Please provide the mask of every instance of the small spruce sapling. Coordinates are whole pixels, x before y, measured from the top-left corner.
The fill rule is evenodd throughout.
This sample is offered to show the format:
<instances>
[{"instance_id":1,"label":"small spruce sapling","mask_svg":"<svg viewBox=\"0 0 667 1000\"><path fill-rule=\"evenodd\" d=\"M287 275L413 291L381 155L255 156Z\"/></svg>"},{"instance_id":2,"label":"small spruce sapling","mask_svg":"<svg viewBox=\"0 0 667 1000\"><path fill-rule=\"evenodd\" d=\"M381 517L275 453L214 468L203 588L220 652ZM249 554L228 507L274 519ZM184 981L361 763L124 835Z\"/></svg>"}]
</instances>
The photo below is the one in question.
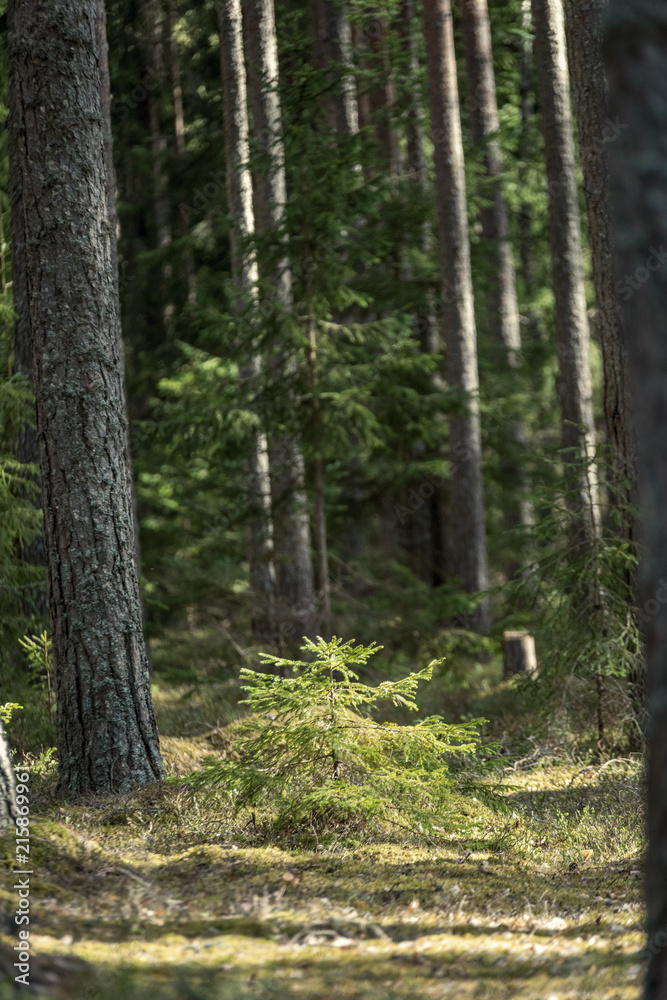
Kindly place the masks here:
<instances>
[{"instance_id":1,"label":"small spruce sapling","mask_svg":"<svg viewBox=\"0 0 667 1000\"><path fill-rule=\"evenodd\" d=\"M235 813L245 808L266 810L276 829L308 828L315 833L342 827L359 829L372 822L429 833L444 818L455 782L447 764L455 756L473 755L480 749L480 718L458 725L447 724L438 716L422 719L411 725L375 721L367 714L384 700L416 712L415 694L418 682L430 680L437 659L420 671L397 681L385 681L374 687L362 683L351 665L362 666L382 647L374 644L365 647L333 637L330 641L305 639L302 649L313 658L307 661L295 661L260 653L264 660L292 676L261 673L245 668L240 671L251 715L235 728L235 739L226 758L205 757L203 769L191 775L188 783L197 788L225 788L232 799Z\"/></svg>"},{"instance_id":2,"label":"small spruce sapling","mask_svg":"<svg viewBox=\"0 0 667 1000\"><path fill-rule=\"evenodd\" d=\"M49 722L53 722L53 696L51 680L51 658L52 642L45 629L38 635L24 636L17 641L26 652L28 661L28 668L33 679L45 686L47 691Z\"/></svg>"}]
</instances>

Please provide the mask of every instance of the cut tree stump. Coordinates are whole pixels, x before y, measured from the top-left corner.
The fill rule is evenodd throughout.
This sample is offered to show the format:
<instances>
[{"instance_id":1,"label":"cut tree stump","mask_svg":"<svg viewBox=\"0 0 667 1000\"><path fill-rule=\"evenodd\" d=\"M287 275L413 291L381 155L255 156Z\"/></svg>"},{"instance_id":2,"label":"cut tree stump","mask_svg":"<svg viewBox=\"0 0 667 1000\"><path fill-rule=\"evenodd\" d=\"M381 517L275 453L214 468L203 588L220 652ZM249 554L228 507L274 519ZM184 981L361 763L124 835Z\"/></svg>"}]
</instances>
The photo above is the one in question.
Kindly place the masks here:
<instances>
[{"instance_id":1,"label":"cut tree stump","mask_svg":"<svg viewBox=\"0 0 667 1000\"><path fill-rule=\"evenodd\" d=\"M503 679L519 674L537 675L538 670L534 637L526 631L505 631L503 638Z\"/></svg>"}]
</instances>

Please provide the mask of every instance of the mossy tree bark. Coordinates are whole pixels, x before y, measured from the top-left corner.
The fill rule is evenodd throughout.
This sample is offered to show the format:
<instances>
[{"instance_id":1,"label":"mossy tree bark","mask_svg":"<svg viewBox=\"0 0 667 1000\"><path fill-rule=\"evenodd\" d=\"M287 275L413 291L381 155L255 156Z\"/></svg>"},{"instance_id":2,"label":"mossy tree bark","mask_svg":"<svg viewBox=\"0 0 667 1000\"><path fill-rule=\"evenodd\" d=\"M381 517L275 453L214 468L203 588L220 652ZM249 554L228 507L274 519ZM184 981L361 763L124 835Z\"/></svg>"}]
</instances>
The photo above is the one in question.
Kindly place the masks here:
<instances>
[{"instance_id":1,"label":"mossy tree bark","mask_svg":"<svg viewBox=\"0 0 667 1000\"><path fill-rule=\"evenodd\" d=\"M9 4L8 33L12 127L17 129L27 279L48 568L57 706L57 739L61 790L71 795L128 790L160 779L164 774L150 692L135 557L116 276L113 271L115 234L108 218L98 1L92 0L35 0Z\"/></svg>"},{"instance_id":2,"label":"mossy tree bark","mask_svg":"<svg viewBox=\"0 0 667 1000\"><path fill-rule=\"evenodd\" d=\"M596 445L589 357L589 334L582 257L579 206L564 20L561 0L532 0L539 96L546 165L556 336L560 375L559 389L562 427L563 460L566 464L568 499L572 520L572 542L575 550L580 551L591 544L599 532L600 522L595 454Z\"/></svg>"},{"instance_id":3,"label":"mossy tree bark","mask_svg":"<svg viewBox=\"0 0 667 1000\"><path fill-rule=\"evenodd\" d=\"M436 176L436 196L447 375L450 386L466 394L467 413L450 417L450 502L449 519L453 527L448 533L448 578L459 578L467 593L486 591L488 584L480 420L479 416L477 350L465 184L464 161L451 7L450 0L424 0L423 9L432 133ZM483 600L463 624L483 630L489 626L488 602Z\"/></svg>"},{"instance_id":4,"label":"mossy tree bark","mask_svg":"<svg viewBox=\"0 0 667 1000\"><path fill-rule=\"evenodd\" d=\"M249 161L249 132L246 76L243 47L241 0L217 0L223 93L224 131L228 209L234 223L230 236L233 278L237 289L237 315L252 315L258 294L258 273L256 257L247 252L243 242L255 229L252 183ZM276 590L269 454L266 432L258 430L255 435L252 450L244 464L246 487L250 507L247 534L247 546L251 591L254 603L252 625L255 638L271 643L275 630ZM262 361L255 343L250 343L248 361L241 368L241 379L258 389L262 371Z\"/></svg>"},{"instance_id":5,"label":"mossy tree bark","mask_svg":"<svg viewBox=\"0 0 667 1000\"><path fill-rule=\"evenodd\" d=\"M606 57L611 121L627 125L608 147L616 228L617 275L632 289L622 306L624 339L630 362L632 413L637 437L642 544L643 551L639 577L640 605L647 609L644 628L647 653L648 771L647 946L649 962L644 991L645 1000L663 1000L667 995L667 951L663 943L667 917L667 606L663 581L667 578L667 521L664 515L667 477L667 340L664 329L667 312L667 253L667 5L661 0L611 0L607 17ZM634 288L627 282L636 278Z\"/></svg>"},{"instance_id":6,"label":"mossy tree bark","mask_svg":"<svg viewBox=\"0 0 667 1000\"><path fill-rule=\"evenodd\" d=\"M286 199L286 186L280 98L278 93L279 73L275 16L273 0L248 0L244 8L249 90L253 121L253 138L262 157L254 175L254 207L257 233L277 242L281 253L271 271L260 275L264 280L276 337L280 336L281 320L293 312L292 276L285 237L283 233ZM290 655L297 655L303 635L314 639L316 603L309 517L305 489L305 464L300 444L293 432L287 432L272 442L271 454L276 566L278 589L277 628L278 644ZM292 385L295 374L295 361L288 348L276 343L270 363L270 376L277 393L285 384L285 417L287 425L292 418L296 400Z\"/></svg>"}]
</instances>

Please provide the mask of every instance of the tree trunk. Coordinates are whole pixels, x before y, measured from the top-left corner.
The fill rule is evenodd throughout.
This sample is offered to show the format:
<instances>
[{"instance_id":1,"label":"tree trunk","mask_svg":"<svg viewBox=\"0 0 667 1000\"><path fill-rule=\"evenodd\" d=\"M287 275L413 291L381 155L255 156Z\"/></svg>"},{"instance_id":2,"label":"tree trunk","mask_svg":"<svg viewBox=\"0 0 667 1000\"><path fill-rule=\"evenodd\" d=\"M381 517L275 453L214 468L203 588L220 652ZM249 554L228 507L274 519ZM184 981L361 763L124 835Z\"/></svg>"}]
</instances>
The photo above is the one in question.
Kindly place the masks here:
<instances>
[{"instance_id":1,"label":"tree trunk","mask_svg":"<svg viewBox=\"0 0 667 1000\"><path fill-rule=\"evenodd\" d=\"M148 103L153 179L153 222L156 249L166 254L172 242L167 191L168 182L166 171L167 140L163 133L160 109L161 88L149 90ZM165 76L165 24L162 0L149 0L145 8L146 14L147 48L149 62L154 79L161 83ZM173 266L166 260L162 265L162 317L165 335L173 337L175 310L171 297L173 278Z\"/></svg>"},{"instance_id":2,"label":"tree trunk","mask_svg":"<svg viewBox=\"0 0 667 1000\"><path fill-rule=\"evenodd\" d=\"M487 293L488 328L493 339L503 347L509 365L516 368L521 347L520 325L513 251L509 236L508 210L501 182L503 174L502 152L498 139L493 137L499 130L499 123L493 58L491 30L487 0L459 0L462 16L468 91L467 102L472 139L477 144L485 143L484 168L486 176L491 183L490 204L481 205L480 214L482 238L489 250L493 266ZM508 502L505 512L505 524L508 529L533 524L532 505L527 498L528 486L525 470L519 461L501 456L501 474L504 491L509 498L523 493L521 499ZM526 436L524 427L519 420L512 420L509 430L514 450L520 454L525 448ZM505 569L510 579L520 568L520 563L512 558Z\"/></svg>"},{"instance_id":3,"label":"tree trunk","mask_svg":"<svg viewBox=\"0 0 667 1000\"><path fill-rule=\"evenodd\" d=\"M450 416L450 523L457 527L449 533L448 578L459 578L465 592L472 593L486 590L488 585L478 386L476 337L466 200L464 165L451 7L449 0L424 0L423 10L436 181L436 198L439 228L439 247L448 380L451 387L466 394L468 413ZM483 630L489 623L488 601L484 600L464 624Z\"/></svg>"},{"instance_id":4,"label":"tree trunk","mask_svg":"<svg viewBox=\"0 0 667 1000\"><path fill-rule=\"evenodd\" d=\"M491 137L499 131L499 123L494 70L491 32L487 0L459 0L462 17L468 94L466 102L469 112L471 134L474 144L485 142L484 167L486 175L492 183L490 204L483 205L480 210L481 233L494 261L494 273L489 285L488 302L489 331L496 340L504 346L511 363L516 363L516 355L521 346L518 303L512 246L509 237L509 223L507 206L500 180L503 174L502 156L499 141Z\"/></svg>"},{"instance_id":5,"label":"tree trunk","mask_svg":"<svg viewBox=\"0 0 667 1000\"><path fill-rule=\"evenodd\" d=\"M615 279L608 157L608 147L627 126L615 124L609 117L607 106L607 91L602 52L603 16L609 0L565 0L566 22L570 69L578 127L579 146L588 221L588 231L597 309L595 326L599 339L603 365L603 400L609 468L608 480L609 504L613 508L619 535L633 547L635 540L635 519L632 512L637 500L636 442L630 423L630 402L628 384L628 359L622 338L620 301Z\"/></svg>"},{"instance_id":6,"label":"tree trunk","mask_svg":"<svg viewBox=\"0 0 667 1000\"><path fill-rule=\"evenodd\" d=\"M547 176L556 337L560 372L559 388L562 423L562 439L569 507L572 519L572 539L575 550L582 551L599 531L600 522L595 451L596 444L589 359L589 334L582 259L579 208L564 22L561 0L532 0L536 57Z\"/></svg>"},{"instance_id":7,"label":"tree trunk","mask_svg":"<svg viewBox=\"0 0 667 1000\"><path fill-rule=\"evenodd\" d=\"M173 0L166 0L167 29L169 44L169 59L172 93L172 104L176 160L182 170L186 155L185 125L178 42L175 30L175 17ZM182 259L186 282L188 306L193 307L196 303L196 277L192 252L188 248L183 252ZM185 202L179 206L179 222L180 234L182 238L188 237L190 232L190 206Z\"/></svg>"},{"instance_id":8,"label":"tree trunk","mask_svg":"<svg viewBox=\"0 0 667 1000\"><path fill-rule=\"evenodd\" d=\"M629 357L633 424L637 436L642 545L639 585L647 654L648 770L647 947L648 968L644 990L645 1000L663 1000L667 995L667 952L664 941L667 918L667 587L667 521L663 513L667 485L667 350L665 336L667 293L664 268L667 258L667 145L667 5L659 0L611 0L607 17L606 60L610 94L610 122L626 125L608 146L616 229L617 276L627 294L622 294L623 334Z\"/></svg>"},{"instance_id":9,"label":"tree trunk","mask_svg":"<svg viewBox=\"0 0 667 1000\"><path fill-rule=\"evenodd\" d=\"M519 150L519 158L523 165L520 175L520 183L528 184L528 166L534 154L533 132L532 128L535 111L535 100L533 86L533 39L530 35L523 39L520 60L520 94L521 132ZM532 232L532 207L527 201L523 201L520 207L518 220L519 236L519 254L525 295L532 299L535 292L535 278L534 255ZM521 0L522 14L522 28L527 33L532 32L531 0ZM527 317L529 334L532 339L539 339L539 328L536 312L530 308Z\"/></svg>"},{"instance_id":10,"label":"tree trunk","mask_svg":"<svg viewBox=\"0 0 667 1000\"><path fill-rule=\"evenodd\" d=\"M8 11L8 44L12 117L9 127L18 129L18 165L23 194L26 269L33 343L33 356L58 713L57 738L61 790L70 794L122 791L160 779L164 774L150 692L133 542L132 497L128 457L117 287L113 271L115 234L108 218L98 10L97 0L34 0L29 4L11 2ZM15 119L18 108L24 109L24 119Z\"/></svg>"},{"instance_id":11,"label":"tree trunk","mask_svg":"<svg viewBox=\"0 0 667 1000\"><path fill-rule=\"evenodd\" d=\"M505 631L503 635L503 680L507 679L517 674L535 676L538 672L534 637L525 631Z\"/></svg>"},{"instance_id":12,"label":"tree trunk","mask_svg":"<svg viewBox=\"0 0 667 1000\"><path fill-rule=\"evenodd\" d=\"M224 129L228 209L234 224L230 236L233 278L238 291L237 308L239 316L243 310L243 297L256 305L258 275L256 259L243 250L241 242L254 231L251 176L249 166L249 143L246 77L243 53L241 6L240 0L217 0L223 89ZM276 588L268 445L266 435L261 429L256 434L252 451L245 464L246 485L250 509L247 537L251 592L253 596L253 632L256 637L271 642L274 633ZM253 343L249 362L241 369L241 379L255 386L259 383L262 365Z\"/></svg>"},{"instance_id":13,"label":"tree trunk","mask_svg":"<svg viewBox=\"0 0 667 1000\"><path fill-rule=\"evenodd\" d=\"M277 43L273 0L248 0L244 12L249 73L249 90L253 121L253 136L262 156L262 164L255 172L254 203L257 230L260 235L272 234L280 240L282 252L271 273L264 274L274 323L279 337L281 318L293 312L292 279L286 241L281 232L285 222L286 187L280 99L278 91L279 75ZM279 643L290 655L297 655L303 635L315 638L315 595L309 519L305 489L305 464L299 444L292 433L286 433L274 442L271 453L276 562L279 602L277 614ZM293 411L296 403L293 392L289 387L295 373L295 360L281 352L278 345L271 360L271 377L276 389L287 382L286 409Z\"/></svg>"},{"instance_id":14,"label":"tree trunk","mask_svg":"<svg viewBox=\"0 0 667 1000\"><path fill-rule=\"evenodd\" d=\"M315 63L325 75L327 88L324 100L328 115L331 131L350 134L358 131L359 121L353 70L350 23L343 7L331 0L310 0L310 11Z\"/></svg>"},{"instance_id":15,"label":"tree trunk","mask_svg":"<svg viewBox=\"0 0 667 1000\"><path fill-rule=\"evenodd\" d=\"M388 46L389 23L378 11L378 16L372 21L364 32L367 56L367 70L375 75L375 81L369 95L369 107L380 158L379 167L393 175L398 175L400 168L400 149L398 132L394 121L396 98L396 86L391 64Z\"/></svg>"},{"instance_id":16,"label":"tree trunk","mask_svg":"<svg viewBox=\"0 0 667 1000\"><path fill-rule=\"evenodd\" d=\"M15 824L18 815L16 800L16 785L14 769L2 721L0 721L0 829L6 826Z\"/></svg>"}]
</instances>

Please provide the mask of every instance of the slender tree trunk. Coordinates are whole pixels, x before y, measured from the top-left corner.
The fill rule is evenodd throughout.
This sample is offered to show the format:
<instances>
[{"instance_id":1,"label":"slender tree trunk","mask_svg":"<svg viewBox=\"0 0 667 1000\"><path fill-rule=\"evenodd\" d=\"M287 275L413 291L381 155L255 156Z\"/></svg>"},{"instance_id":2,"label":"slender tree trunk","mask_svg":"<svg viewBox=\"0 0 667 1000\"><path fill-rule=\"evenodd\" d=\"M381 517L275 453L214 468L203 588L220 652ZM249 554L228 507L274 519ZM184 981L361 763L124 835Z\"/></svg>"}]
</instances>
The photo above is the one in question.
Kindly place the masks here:
<instances>
[{"instance_id":1,"label":"slender tree trunk","mask_svg":"<svg viewBox=\"0 0 667 1000\"><path fill-rule=\"evenodd\" d=\"M160 109L160 88L149 90L148 104L153 176L153 218L156 249L166 254L172 243L166 169L167 139L163 133ZM147 50L153 76L159 83L165 79L165 20L162 0L149 0L146 9ZM164 304L162 314L165 334L169 337L173 336L174 330L175 307L170 297L172 289L173 269L171 262L163 262L162 267L162 292Z\"/></svg>"},{"instance_id":2,"label":"slender tree trunk","mask_svg":"<svg viewBox=\"0 0 667 1000\"><path fill-rule=\"evenodd\" d=\"M33 356L58 713L57 728L60 786L68 794L122 791L157 780L164 775L149 686L133 540L132 501L125 414L117 287L113 271L115 234L108 218L98 0L34 0L29 4L11 1L8 11L8 43L12 128L18 130L18 163L23 195L26 270L33 345Z\"/></svg>"},{"instance_id":3,"label":"slender tree trunk","mask_svg":"<svg viewBox=\"0 0 667 1000\"><path fill-rule=\"evenodd\" d=\"M182 170L186 154L185 124L178 41L175 30L175 17L173 0L166 0L167 29L169 44L169 59L172 93L173 120L176 160ZM188 306L193 307L196 303L196 278L193 258L191 250L185 250L182 256L183 267L185 272ZM190 232L190 206L185 202L180 206L179 215L180 234L182 238L188 237Z\"/></svg>"},{"instance_id":4,"label":"slender tree trunk","mask_svg":"<svg viewBox=\"0 0 667 1000\"><path fill-rule=\"evenodd\" d=\"M15 824L18 814L16 800L16 785L14 769L11 760L10 752L2 722L0 720L0 830L6 826Z\"/></svg>"},{"instance_id":5,"label":"slender tree trunk","mask_svg":"<svg viewBox=\"0 0 667 1000\"><path fill-rule=\"evenodd\" d=\"M617 273L621 287L628 289L622 306L624 339L629 356L633 423L637 434L642 547L639 587L647 655L648 766L647 948L648 968L644 989L644 1000L663 1000L667 995L667 950L664 945L667 922L667 587L667 520L664 515L667 480L667 353L666 343L667 287L664 268L667 261L667 145L667 5L661 0L611 0L607 18L606 58L610 95L610 121L626 126L608 146L616 227Z\"/></svg>"},{"instance_id":6,"label":"slender tree trunk","mask_svg":"<svg viewBox=\"0 0 667 1000\"><path fill-rule=\"evenodd\" d=\"M380 167L394 176L399 174L401 165L399 135L394 121L396 98L396 86L388 48L388 40L389 24L387 18L379 13L364 32L367 56L367 69L376 75L376 81L369 94L370 117L374 125L375 136L380 156Z\"/></svg>"},{"instance_id":7,"label":"slender tree trunk","mask_svg":"<svg viewBox=\"0 0 667 1000\"><path fill-rule=\"evenodd\" d=\"M265 166L258 167L255 177L254 202L257 230L260 235L274 234L280 241L282 252L271 273L264 274L278 332L281 317L293 312L292 278L285 237L281 235L285 215L286 187L280 99L278 91L279 76L277 41L273 0L248 0L244 12L249 73L249 89L253 120L253 136L260 149ZM278 610L280 644L293 654L297 654L302 636L315 637L315 595L309 518L305 490L305 465L300 445L292 433L286 433L274 442L272 450L272 475L277 577L280 604ZM285 355L278 345L271 360L271 375L274 385L289 384L295 373L294 359ZM287 406L292 410L295 404L294 393L288 388Z\"/></svg>"},{"instance_id":8,"label":"slender tree trunk","mask_svg":"<svg viewBox=\"0 0 667 1000\"><path fill-rule=\"evenodd\" d=\"M241 6L240 0L217 0L220 40L223 94L225 154L227 167L227 187L228 209L234 223L230 236L233 278L238 290L237 310L240 316L244 310L244 299L256 304L258 274L256 260L242 248L242 241L255 231L250 166L246 76L243 53ZM250 584L254 602L253 631L257 638L270 641L274 633L276 588L268 445L265 431L257 431L252 452L245 464L246 487L250 506L250 518L247 531ZM250 360L241 371L241 378L256 386L260 380L262 364L253 343Z\"/></svg>"},{"instance_id":9,"label":"slender tree trunk","mask_svg":"<svg viewBox=\"0 0 667 1000\"><path fill-rule=\"evenodd\" d=\"M358 131L359 121L353 70L350 22L343 7L332 0L309 0L315 62L325 74L327 87L324 99L332 131L351 134Z\"/></svg>"},{"instance_id":10,"label":"slender tree trunk","mask_svg":"<svg viewBox=\"0 0 667 1000\"><path fill-rule=\"evenodd\" d=\"M596 443L589 358L589 334L582 260L580 223L565 33L561 0L532 0L536 57L547 176L556 337L560 372L560 399L562 422L562 440L570 509L572 516L572 537L576 550L586 546L599 531L600 523L595 452Z\"/></svg>"},{"instance_id":11,"label":"slender tree trunk","mask_svg":"<svg viewBox=\"0 0 667 1000\"><path fill-rule=\"evenodd\" d=\"M578 126L579 146L588 221L588 231L597 309L595 324L599 339L603 365L603 400L609 468L608 482L610 507L614 507L620 536L633 546L635 539L635 519L631 510L636 506L637 444L630 422L631 404L628 385L628 357L623 341L620 301L615 278L608 155L608 147L628 125L615 125L608 113L607 90L602 51L603 20L609 0L589 0L585 3L565 0L566 21L570 71Z\"/></svg>"},{"instance_id":12,"label":"slender tree trunk","mask_svg":"<svg viewBox=\"0 0 667 1000\"><path fill-rule=\"evenodd\" d=\"M490 23L487 0L459 0L462 17L468 94L466 104L468 108L472 140L477 144L485 143L484 164L485 173L493 185L490 194L490 204L481 206L480 215L482 237L491 252L494 263L492 280L489 285L488 302L489 331L496 340L504 346L511 363L516 363L515 358L521 347L519 316L512 246L509 237L509 223L507 205L501 183L503 172L502 155L499 140L492 137L499 131L499 125Z\"/></svg>"},{"instance_id":13,"label":"slender tree trunk","mask_svg":"<svg viewBox=\"0 0 667 1000\"><path fill-rule=\"evenodd\" d=\"M450 386L467 394L467 414L450 416L450 523L456 527L450 532L448 576L460 580L466 593L484 591L488 586L477 362L476 335L466 202L464 164L451 7L449 0L424 0L423 9L436 182L443 311L446 345L447 375ZM484 600L465 624L483 630L489 625L488 601Z\"/></svg>"}]
</instances>

